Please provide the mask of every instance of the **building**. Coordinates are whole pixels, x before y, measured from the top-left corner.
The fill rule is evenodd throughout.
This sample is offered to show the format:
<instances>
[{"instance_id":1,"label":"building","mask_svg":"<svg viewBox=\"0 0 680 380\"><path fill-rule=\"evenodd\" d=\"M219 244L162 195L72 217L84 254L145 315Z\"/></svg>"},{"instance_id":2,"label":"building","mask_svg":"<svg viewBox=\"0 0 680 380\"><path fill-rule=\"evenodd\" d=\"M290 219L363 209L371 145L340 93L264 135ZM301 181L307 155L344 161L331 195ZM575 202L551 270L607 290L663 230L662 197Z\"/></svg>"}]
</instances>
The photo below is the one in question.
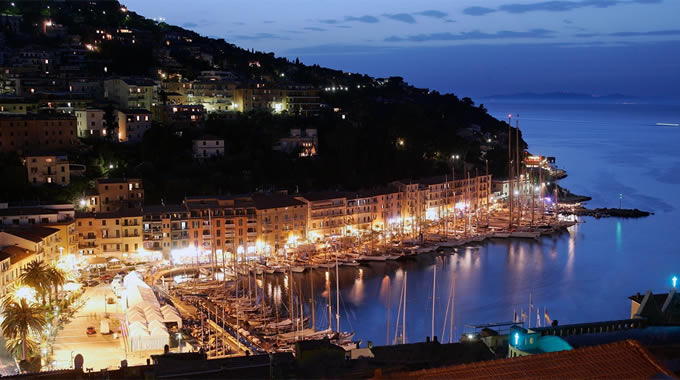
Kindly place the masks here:
<instances>
[{"instance_id":1,"label":"building","mask_svg":"<svg viewBox=\"0 0 680 380\"><path fill-rule=\"evenodd\" d=\"M0 247L15 246L35 253L35 259L49 263L58 261L60 256L58 229L43 226L33 225L13 226L4 226L0 227Z\"/></svg>"},{"instance_id":2,"label":"building","mask_svg":"<svg viewBox=\"0 0 680 380\"><path fill-rule=\"evenodd\" d=\"M141 78L117 78L104 80L105 98L115 102L121 108L125 109L130 108L142 108L150 111L154 105L158 103L158 85L153 80Z\"/></svg>"},{"instance_id":3,"label":"building","mask_svg":"<svg viewBox=\"0 0 680 380\"><path fill-rule=\"evenodd\" d=\"M27 115L0 115L0 152L7 152L31 150L38 151L68 150L76 147L78 143L77 136L77 125L75 116L60 114L29 114Z\"/></svg>"},{"instance_id":4,"label":"building","mask_svg":"<svg viewBox=\"0 0 680 380\"><path fill-rule=\"evenodd\" d=\"M103 257L113 257L125 262L144 261L145 256L142 251L143 246L142 217L141 209L122 209L115 212L108 212L94 213L88 212L76 214L76 228L78 240L78 250L81 255L97 255Z\"/></svg>"},{"instance_id":5,"label":"building","mask_svg":"<svg viewBox=\"0 0 680 380\"><path fill-rule=\"evenodd\" d=\"M117 112L118 128L118 139L122 142L130 142L137 143L142 141L144 134L151 126L151 112L145 109L139 108L133 109L122 109Z\"/></svg>"},{"instance_id":6,"label":"building","mask_svg":"<svg viewBox=\"0 0 680 380\"><path fill-rule=\"evenodd\" d=\"M190 224L190 249L173 258L176 261L193 262L197 259L203 262L215 262L225 264L235 259L244 261L258 259L256 242L257 238L257 217L255 205L251 197L245 196L228 197L223 195L215 197L187 197L184 201L189 212Z\"/></svg>"},{"instance_id":7,"label":"building","mask_svg":"<svg viewBox=\"0 0 680 380\"><path fill-rule=\"evenodd\" d=\"M0 203L0 229L4 226L25 226L38 225L53 228L58 230L57 239L57 243L60 254L74 254L77 250L77 241L75 231L75 212L72 204L51 204L24 206L9 206L5 203Z\"/></svg>"},{"instance_id":8,"label":"building","mask_svg":"<svg viewBox=\"0 0 680 380\"><path fill-rule=\"evenodd\" d=\"M236 84L230 77L210 76L201 76L198 80L190 82L186 86L182 88L182 92L191 104L201 104L207 112L217 112L238 111L240 105L236 100Z\"/></svg>"},{"instance_id":9,"label":"building","mask_svg":"<svg viewBox=\"0 0 680 380\"><path fill-rule=\"evenodd\" d=\"M274 149L290 154L295 154L299 157L312 157L318 155L318 138L316 129L307 129L303 130L295 128L290 130L290 136L281 138L278 145Z\"/></svg>"},{"instance_id":10,"label":"building","mask_svg":"<svg viewBox=\"0 0 680 380\"><path fill-rule=\"evenodd\" d=\"M182 104L171 104L163 106L156 106L156 119L164 123L169 124L175 127L197 127L202 126L205 120L206 112L204 106L201 104L194 104L190 105Z\"/></svg>"},{"instance_id":11,"label":"building","mask_svg":"<svg viewBox=\"0 0 680 380\"><path fill-rule=\"evenodd\" d=\"M129 208L129 209L142 207L144 200L144 191L141 179L110 178L106 179L102 178L95 181L95 189L96 193L84 200L86 210L92 212L114 212L122 209Z\"/></svg>"},{"instance_id":12,"label":"building","mask_svg":"<svg viewBox=\"0 0 680 380\"><path fill-rule=\"evenodd\" d=\"M28 182L34 185L51 184L56 184L64 186L70 184L70 170L68 158L65 154L39 154L27 155L24 160L27 172Z\"/></svg>"},{"instance_id":13,"label":"building","mask_svg":"<svg viewBox=\"0 0 680 380\"><path fill-rule=\"evenodd\" d=\"M308 212L306 203L285 194L256 194L252 196L255 205L257 220L257 244L258 251L268 255L285 248L295 248L299 243L307 240L306 234L307 226L306 224Z\"/></svg>"},{"instance_id":14,"label":"building","mask_svg":"<svg viewBox=\"0 0 680 380\"><path fill-rule=\"evenodd\" d=\"M285 90L283 101L283 109L290 113L306 116L311 116L318 115L320 111L320 92L318 89L306 86L288 86Z\"/></svg>"},{"instance_id":15,"label":"building","mask_svg":"<svg viewBox=\"0 0 680 380\"><path fill-rule=\"evenodd\" d=\"M78 137L84 138L91 137L104 137L107 135L107 131L105 117L105 110L91 108L91 109L80 110L76 111Z\"/></svg>"},{"instance_id":16,"label":"building","mask_svg":"<svg viewBox=\"0 0 680 380\"><path fill-rule=\"evenodd\" d=\"M224 156L225 149L224 144L224 139L215 136L209 135L203 135L193 140L192 141L192 145L193 157L196 159L202 159L214 157L219 157Z\"/></svg>"},{"instance_id":17,"label":"building","mask_svg":"<svg viewBox=\"0 0 680 380\"><path fill-rule=\"evenodd\" d=\"M308 215L307 218L307 235L309 239L314 242L324 238L345 236L347 229L346 217L347 205L347 194L339 192L315 192L294 197L307 204Z\"/></svg>"},{"instance_id":18,"label":"building","mask_svg":"<svg viewBox=\"0 0 680 380\"><path fill-rule=\"evenodd\" d=\"M284 99L285 91L279 88L273 87L266 83L258 83L249 86L238 88L234 91L234 109L241 112L248 112L258 110L272 112L280 112L284 111Z\"/></svg>"},{"instance_id":19,"label":"building","mask_svg":"<svg viewBox=\"0 0 680 380\"><path fill-rule=\"evenodd\" d=\"M628 340L621 342L585 347L572 350L547 353L543 354L487 361L408 372L393 373L392 378L418 378L422 379L435 378L485 379L494 378L519 379L576 378L599 378L616 379L629 378L676 377L673 373L660 364L648 350L635 340Z\"/></svg>"},{"instance_id":20,"label":"building","mask_svg":"<svg viewBox=\"0 0 680 380\"><path fill-rule=\"evenodd\" d=\"M28 113L37 113L40 108L39 101L35 98L11 97L0 97L0 113L7 114L25 115Z\"/></svg>"},{"instance_id":21,"label":"building","mask_svg":"<svg viewBox=\"0 0 680 380\"><path fill-rule=\"evenodd\" d=\"M144 237L143 242L145 251L159 252L162 253L164 258L170 258L172 250L188 249L190 242L189 213L184 205L160 205L156 206L145 206L143 209L143 231Z\"/></svg>"},{"instance_id":22,"label":"building","mask_svg":"<svg viewBox=\"0 0 680 380\"><path fill-rule=\"evenodd\" d=\"M402 215L401 202L402 193L395 187L391 186L362 191L348 195L347 200L347 216L348 234L365 234L373 231L385 233L382 237L387 238L387 235L402 232L403 225L401 215Z\"/></svg>"}]
</instances>

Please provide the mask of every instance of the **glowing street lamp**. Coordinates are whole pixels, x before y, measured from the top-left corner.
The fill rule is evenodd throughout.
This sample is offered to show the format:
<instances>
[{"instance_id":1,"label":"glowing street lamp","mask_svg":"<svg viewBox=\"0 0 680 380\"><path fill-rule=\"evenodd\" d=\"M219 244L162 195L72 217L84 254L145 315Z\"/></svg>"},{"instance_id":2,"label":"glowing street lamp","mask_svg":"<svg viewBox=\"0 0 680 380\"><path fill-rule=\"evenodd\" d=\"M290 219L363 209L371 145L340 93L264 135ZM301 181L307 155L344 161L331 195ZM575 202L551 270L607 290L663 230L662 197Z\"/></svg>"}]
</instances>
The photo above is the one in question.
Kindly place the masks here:
<instances>
[{"instance_id":1,"label":"glowing street lamp","mask_svg":"<svg viewBox=\"0 0 680 380\"><path fill-rule=\"evenodd\" d=\"M517 346L518 346L519 342L519 333L515 333L514 336L514 345Z\"/></svg>"},{"instance_id":2,"label":"glowing street lamp","mask_svg":"<svg viewBox=\"0 0 680 380\"><path fill-rule=\"evenodd\" d=\"M678 280L677 276L674 276L672 279L673 288L676 288L677 280Z\"/></svg>"}]
</instances>

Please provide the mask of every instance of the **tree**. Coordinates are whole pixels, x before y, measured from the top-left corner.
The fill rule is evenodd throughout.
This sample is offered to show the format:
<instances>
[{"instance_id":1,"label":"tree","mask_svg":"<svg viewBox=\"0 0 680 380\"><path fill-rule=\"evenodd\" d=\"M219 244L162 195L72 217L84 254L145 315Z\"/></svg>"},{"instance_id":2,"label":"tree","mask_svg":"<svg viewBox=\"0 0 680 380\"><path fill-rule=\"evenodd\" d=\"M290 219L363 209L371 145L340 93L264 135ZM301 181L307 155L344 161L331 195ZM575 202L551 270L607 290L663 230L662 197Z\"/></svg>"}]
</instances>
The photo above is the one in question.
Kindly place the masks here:
<instances>
[{"instance_id":1,"label":"tree","mask_svg":"<svg viewBox=\"0 0 680 380\"><path fill-rule=\"evenodd\" d=\"M24 298L18 301L10 302L6 304L2 312L2 315L4 319L0 325L4 337L16 347L21 346L22 360L26 360L29 349L32 344L30 340L30 334L33 332L40 332L46 324L46 320L40 307L35 304L29 304Z\"/></svg>"},{"instance_id":2,"label":"tree","mask_svg":"<svg viewBox=\"0 0 680 380\"><path fill-rule=\"evenodd\" d=\"M114 108L111 104L105 107L104 120L106 126L107 138L110 140L117 141L117 136L114 136L117 126Z\"/></svg>"},{"instance_id":3,"label":"tree","mask_svg":"<svg viewBox=\"0 0 680 380\"><path fill-rule=\"evenodd\" d=\"M49 275L49 267L42 261L34 260L28 263L19 276L19 281L24 284L33 288L39 293L44 301L45 295L50 293L51 287L51 283Z\"/></svg>"},{"instance_id":4,"label":"tree","mask_svg":"<svg viewBox=\"0 0 680 380\"><path fill-rule=\"evenodd\" d=\"M60 269L53 265L49 265L47 268L47 277L51 285L54 289L54 299L55 303L58 302L58 291L60 286L63 286L66 280L66 274Z\"/></svg>"}]
</instances>

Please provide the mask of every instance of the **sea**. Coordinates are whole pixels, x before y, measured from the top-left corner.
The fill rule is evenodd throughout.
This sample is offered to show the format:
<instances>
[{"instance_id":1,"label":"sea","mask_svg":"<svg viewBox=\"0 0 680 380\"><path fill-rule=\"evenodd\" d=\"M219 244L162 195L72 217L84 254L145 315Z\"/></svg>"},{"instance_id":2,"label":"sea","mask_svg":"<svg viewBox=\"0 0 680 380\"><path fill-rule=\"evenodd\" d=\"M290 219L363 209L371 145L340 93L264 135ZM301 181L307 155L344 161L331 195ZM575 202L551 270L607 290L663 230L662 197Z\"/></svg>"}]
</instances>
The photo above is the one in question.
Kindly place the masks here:
<instances>
[{"instance_id":1,"label":"sea","mask_svg":"<svg viewBox=\"0 0 680 380\"><path fill-rule=\"evenodd\" d=\"M267 277L264 284L265 296L285 308L289 302L288 291L292 286L295 303L302 301L305 315L311 318L312 304L316 328L336 327L338 314L341 331L353 331L355 340L381 345L397 341L418 342L433 334L441 341L456 341L479 325L508 322L523 314L532 326L549 323L545 316L562 324L630 318L630 296L640 292L669 292L674 275L680 276L680 128L656 123L680 123L680 106L671 104L526 104L515 102L485 104L490 114L504 121L510 113L516 119L532 154L556 157L557 166L567 171L568 176L559 183L575 193L592 197L588 207L613 207L636 208L653 212L649 217L634 219L585 217L567 232L538 240L494 240L464 248L444 256L423 255L410 262L375 263L354 268L339 267L339 314L337 306L335 271L319 270L286 278ZM405 282L406 308L402 303Z\"/></svg>"}]
</instances>

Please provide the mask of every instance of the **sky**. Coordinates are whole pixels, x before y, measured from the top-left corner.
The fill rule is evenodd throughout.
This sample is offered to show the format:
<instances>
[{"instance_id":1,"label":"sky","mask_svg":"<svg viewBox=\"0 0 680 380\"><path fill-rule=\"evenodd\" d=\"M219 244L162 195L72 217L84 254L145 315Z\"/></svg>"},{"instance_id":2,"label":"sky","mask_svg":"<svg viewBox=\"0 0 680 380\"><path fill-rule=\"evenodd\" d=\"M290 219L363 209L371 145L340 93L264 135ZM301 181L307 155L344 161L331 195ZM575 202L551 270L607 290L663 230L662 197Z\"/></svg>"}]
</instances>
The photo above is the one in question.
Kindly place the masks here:
<instances>
[{"instance_id":1,"label":"sky","mask_svg":"<svg viewBox=\"0 0 680 380\"><path fill-rule=\"evenodd\" d=\"M121 0L131 9L145 16L181 26L207 36L221 38L244 48L270 52L306 63L381 77L402 76L413 85L471 97L529 92L543 93L561 91L604 95L616 93L637 96L680 97L680 0L420 0L416 1L388 0L287 0L192 0Z\"/></svg>"}]
</instances>

